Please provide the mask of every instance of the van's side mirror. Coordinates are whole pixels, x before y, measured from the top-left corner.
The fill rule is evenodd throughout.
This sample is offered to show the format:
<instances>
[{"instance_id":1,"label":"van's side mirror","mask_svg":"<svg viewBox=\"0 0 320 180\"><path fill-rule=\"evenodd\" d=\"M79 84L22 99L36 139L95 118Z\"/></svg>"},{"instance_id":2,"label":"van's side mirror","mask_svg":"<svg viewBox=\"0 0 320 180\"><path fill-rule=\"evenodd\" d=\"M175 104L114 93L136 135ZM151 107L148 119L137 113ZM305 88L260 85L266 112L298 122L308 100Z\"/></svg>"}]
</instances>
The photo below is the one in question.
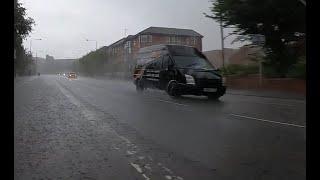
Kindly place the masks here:
<instances>
[{"instance_id":1,"label":"van's side mirror","mask_svg":"<svg viewBox=\"0 0 320 180\"><path fill-rule=\"evenodd\" d=\"M172 70L174 66L171 62L169 65L168 63L168 70Z\"/></svg>"}]
</instances>

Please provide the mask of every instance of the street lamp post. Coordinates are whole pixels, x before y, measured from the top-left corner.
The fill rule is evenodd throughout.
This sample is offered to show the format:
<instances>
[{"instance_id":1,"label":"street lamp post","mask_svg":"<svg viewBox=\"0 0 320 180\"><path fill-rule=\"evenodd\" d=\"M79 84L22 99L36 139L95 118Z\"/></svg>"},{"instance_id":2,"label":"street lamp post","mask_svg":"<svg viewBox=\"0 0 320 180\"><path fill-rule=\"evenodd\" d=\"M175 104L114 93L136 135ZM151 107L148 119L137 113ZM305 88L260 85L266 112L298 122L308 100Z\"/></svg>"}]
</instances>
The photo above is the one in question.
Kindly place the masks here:
<instances>
[{"instance_id":1,"label":"street lamp post","mask_svg":"<svg viewBox=\"0 0 320 180\"><path fill-rule=\"evenodd\" d=\"M86 41L95 41L96 45L96 51L97 49L97 41L96 40L92 40L86 39Z\"/></svg>"},{"instance_id":2,"label":"street lamp post","mask_svg":"<svg viewBox=\"0 0 320 180\"><path fill-rule=\"evenodd\" d=\"M32 44L32 40L37 40L41 41L43 39L39 38L37 39L30 39L30 50L31 60L32 58L32 48L31 50ZM37 52L36 54L36 58L35 56L36 62L37 65Z\"/></svg>"},{"instance_id":3,"label":"street lamp post","mask_svg":"<svg viewBox=\"0 0 320 180\"><path fill-rule=\"evenodd\" d=\"M32 54L31 48L32 46L32 40L43 40L40 38L36 39L30 39L30 54Z\"/></svg>"}]
</instances>

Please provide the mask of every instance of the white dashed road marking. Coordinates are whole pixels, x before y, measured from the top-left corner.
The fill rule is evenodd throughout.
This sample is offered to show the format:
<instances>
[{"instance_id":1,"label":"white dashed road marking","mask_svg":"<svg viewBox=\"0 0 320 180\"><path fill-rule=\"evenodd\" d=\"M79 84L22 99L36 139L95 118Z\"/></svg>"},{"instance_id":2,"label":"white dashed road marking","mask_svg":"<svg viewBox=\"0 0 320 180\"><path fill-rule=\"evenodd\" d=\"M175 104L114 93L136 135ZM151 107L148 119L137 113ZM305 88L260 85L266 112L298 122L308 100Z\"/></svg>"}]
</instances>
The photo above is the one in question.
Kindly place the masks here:
<instances>
[{"instance_id":1,"label":"white dashed road marking","mask_svg":"<svg viewBox=\"0 0 320 180\"><path fill-rule=\"evenodd\" d=\"M301 128L305 128L305 126L301 125L294 124L281 122L268 120L259 118L252 117L240 115L234 114L230 114L231 116L245 118L254 120L266 122L270 123L279 124L283 125L296 127Z\"/></svg>"}]
</instances>

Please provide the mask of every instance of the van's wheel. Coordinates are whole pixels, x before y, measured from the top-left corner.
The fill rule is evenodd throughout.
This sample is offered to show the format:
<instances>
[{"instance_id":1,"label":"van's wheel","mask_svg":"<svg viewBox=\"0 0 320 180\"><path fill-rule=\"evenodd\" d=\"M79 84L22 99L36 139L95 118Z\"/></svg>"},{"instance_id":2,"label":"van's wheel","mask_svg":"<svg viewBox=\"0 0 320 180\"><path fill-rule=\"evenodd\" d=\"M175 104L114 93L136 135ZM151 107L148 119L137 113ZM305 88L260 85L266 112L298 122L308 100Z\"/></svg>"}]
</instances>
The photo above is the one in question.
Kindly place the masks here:
<instances>
[{"instance_id":1,"label":"van's wheel","mask_svg":"<svg viewBox=\"0 0 320 180\"><path fill-rule=\"evenodd\" d=\"M215 94L208 94L207 96L209 100L219 100L220 97L222 97L218 94L214 93Z\"/></svg>"},{"instance_id":2,"label":"van's wheel","mask_svg":"<svg viewBox=\"0 0 320 180\"><path fill-rule=\"evenodd\" d=\"M174 81L170 82L169 82L167 86L167 90L166 90L169 96L174 97L179 97L180 95L177 90L178 88L177 89L178 84Z\"/></svg>"},{"instance_id":3,"label":"van's wheel","mask_svg":"<svg viewBox=\"0 0 320 180\"><path fill-rule=\"evenodd\" d=\"M144 87L141 81L137 81L136 86L136 91L140 93L143 92L145 88Z\"/></svg>"}]
</instances>

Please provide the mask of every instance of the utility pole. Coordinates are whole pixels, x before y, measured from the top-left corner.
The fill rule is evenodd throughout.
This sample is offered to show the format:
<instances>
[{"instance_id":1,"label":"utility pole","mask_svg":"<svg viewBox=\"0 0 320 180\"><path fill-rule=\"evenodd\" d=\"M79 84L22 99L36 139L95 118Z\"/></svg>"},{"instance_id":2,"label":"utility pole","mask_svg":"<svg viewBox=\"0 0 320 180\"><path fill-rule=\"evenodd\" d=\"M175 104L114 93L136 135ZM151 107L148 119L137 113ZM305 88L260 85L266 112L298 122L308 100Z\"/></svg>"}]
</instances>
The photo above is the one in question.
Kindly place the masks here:
<instances>
[{"instance_id":1,"label":"utility pole","mask_svg":"<svg viewBox=\"0 0 320 180\"><path fill-rule=\"evenodd\" d=\"M95 47L96 45L95 50L97 50L97 41L96 40L92 40L86 39L86 41L95 41Z\"/></svg>"},{"instance_id":2,"label":"utility pole","mask_svg":"<svg viewBox=\"0 0 320 180\"><path fill-rule=\"evenodd\" d=\"M37 62L38 60L37 55L37 51L36 53L36 57L35 61L36 59L35 67L35 71L38 71L37 70ZM37 72L35 72L35 73L36 73Z\"/></svg>"},{"instance_id":3,"label":"utility pole","mask_svg":"<svg viewBox=\"0 0 320 180\"><path fill-rule=\"evenodd\" d=\"M38 39L30 39L30 54L32 55L31 47L32 45L32 40L43 40L40 38Z\"/></svg>"},{"instance_id":4,"label":"utility pole","mask_svg":"<svg viewBox=\"0 0 320 180\"><path fill-rule=\"evenodd\" d=\"M265 43L265 37L264 35L254 34L256 35L251 35L251 40L253 45L260 47L263 47ZM262 75L263 71L262 59L260 57L259 62L259 84L260 88L262 85L263 73Z\"/></svg>"},{"instance_id":5,"label":"utility pole","mask_svg":"<svg viewBox=\"0 0 320 180\"><path fill-rule=\"evenodd\" d=\"M124 37L126 37L126 33L128 29L124 28Z\"/></svg>"},{"instance_id":6,"label":"utility pole","mask_svg":"<svg viewBox=\"0 0 320 180\"><path fill-rule=\"evenodd\" d=\"M222 15L220 15L220 27L221 41L221 45L222 53L221 51L222 55L222 60L223 68L225 68L225 62L224 58L225 60L224 55L224 38L225 40L224 36L222 22Z\"/></svg>"}]
</instances>

